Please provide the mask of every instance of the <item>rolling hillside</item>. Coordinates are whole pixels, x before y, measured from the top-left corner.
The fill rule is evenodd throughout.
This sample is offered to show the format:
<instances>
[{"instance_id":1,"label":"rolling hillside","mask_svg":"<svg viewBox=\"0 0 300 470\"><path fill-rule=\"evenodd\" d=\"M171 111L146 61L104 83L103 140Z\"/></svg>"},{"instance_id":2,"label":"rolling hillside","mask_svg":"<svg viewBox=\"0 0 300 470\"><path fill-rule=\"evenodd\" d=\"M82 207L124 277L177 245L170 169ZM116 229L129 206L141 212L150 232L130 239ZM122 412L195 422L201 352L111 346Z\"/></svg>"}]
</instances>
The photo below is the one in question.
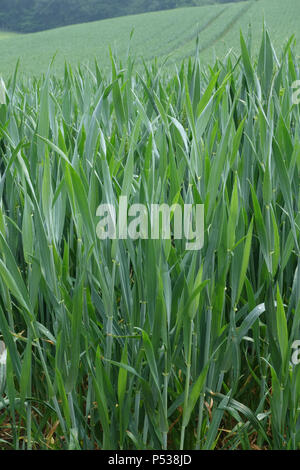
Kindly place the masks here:
<instances>
[{"instance_id":1,"label":"rolling hillside","mask_svg":"<svg viewBox=\"0 0 300 470\"><path fill-rule=\"evenodd\" d=\"M279 51L291 34L295 33L300 53L300 5L298 0L285 0L284 5L281 0L250 0L246 2L185 8L112 19L66 27L38 33L5 37L0 41L1 73L4 77L12 73L19 57L21 72L38 74L46 72L52 57L56 54L53 70L62 73L65 60L74 65L91 62L96 58L101 66L107 66L109 59L108 49L109 45L117 52L119 58L124 58L128 49L130 33L134 27L131 47L138 60L142 57L147 60L157 57L162 60L168 57L169 61L173 62L188 56L194 52L197 35L199 39L200 56L206 61L212 60L215 55L223 57L231 48L238 53L239 47L239 28L246 32L251 22L254 48L260 42L263 21L265 21L275 45Z\"/></svg>"},{"instance_id":2,"label":"rolling hillside","mask_svg":"<svg viewBox=\"0 0 300 470\"><path fill-rule=\"evenodd\" d=\"M0 0L0 28L21 33L30 33L52 29L65 26L130 15L146 13L152 11L168 10L176 8L194 6L201 6L211 4L237 2L242 0L108 0L27 0Z\"/></svg>"},{"instance_id":3,"label":"rolling hillside","mask_svg":"<svg viewBox=\"0 0 300 470\"><path fill-rule=\"evenodd\" d=\"M0 40L9 38L16 37L17 35L17 34L12 32L0 31Z\"/></svg>"}]
</instances>

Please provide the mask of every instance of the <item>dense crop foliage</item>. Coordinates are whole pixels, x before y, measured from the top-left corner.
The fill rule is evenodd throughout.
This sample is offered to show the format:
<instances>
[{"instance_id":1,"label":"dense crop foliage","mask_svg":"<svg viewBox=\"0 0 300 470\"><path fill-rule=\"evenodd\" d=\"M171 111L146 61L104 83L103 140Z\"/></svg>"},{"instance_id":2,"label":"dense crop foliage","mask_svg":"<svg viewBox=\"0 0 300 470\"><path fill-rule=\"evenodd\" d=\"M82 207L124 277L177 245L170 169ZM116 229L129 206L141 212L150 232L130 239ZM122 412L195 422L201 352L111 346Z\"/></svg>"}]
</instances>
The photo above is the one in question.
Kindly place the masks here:
<instances>
[{"instance_id":1,"label":"dense crop foliage","mask_svg":"<svg viewBox=\"0 0 300 470\"><path fill-rule=\"evenodd\" d=\"M264 32L256 66L242 37L240 58L228 58L208 70L200 66L198 55L171 74L154 63L138 74L129 55L124 65L111 56L111 73L104 76L98 66L73 70L67 65L63 80L50 75L21 82L15 74L7 84L6 104L0 106L0 339L7 347L6 381L3 360L0 369L0 446L17 448L126 449L300 448L300 365L291 365L292 343L300 338L299 196L300 150L300 108L292 103L292 84L300 75L289 44L278 58L270 44L268 33ZM119 195L127 195L131 203L203 203L205 207L205 244L201 251L187 252L182 240L99 240L96 236L96 210L101 201L118 205Z\"/></svg>"}]
</instances>

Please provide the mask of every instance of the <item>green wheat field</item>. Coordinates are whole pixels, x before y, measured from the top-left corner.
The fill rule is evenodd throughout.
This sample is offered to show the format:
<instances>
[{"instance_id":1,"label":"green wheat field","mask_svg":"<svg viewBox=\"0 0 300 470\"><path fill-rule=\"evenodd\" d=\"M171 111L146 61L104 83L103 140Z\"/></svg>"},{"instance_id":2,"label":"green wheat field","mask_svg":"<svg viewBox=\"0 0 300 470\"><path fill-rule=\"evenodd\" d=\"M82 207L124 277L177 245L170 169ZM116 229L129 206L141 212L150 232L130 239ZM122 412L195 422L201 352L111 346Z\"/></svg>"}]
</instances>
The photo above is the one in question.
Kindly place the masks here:
<instances>
[{"instance_id":1,"label":"green wheat field","mask_svg":"<svg viewBox=\"0 0 300 470\"><path fill-rule=\"evenodd\" d=\"M289 37L300 21L294 11L295 0L286 1L282 18L281 36L272 30L282 2L265 0L140 15L128 47L132 17L63 28L55 31L0 38L2 72L0 122L0 449L85 450L300 449L300 360L295 361L295 342L300 340L300 108L293 98L293 83L300 79L298 54L300 43ZM106 201L117 207L120 195L127 196L130 204L205 204L204 247L199 251L185 251L185 240L99 240L96 233L98 205ZM248 31L249 18L271 5L266 29L258 22ZM95 51L103 43L111 43L104 64ZM51 35L62 36L62 47L49 67L55 51ZM157 33L152 33L151 20L157 14ZM81 64L88 43L89 64ZM180 17L181 34L173 18ZM118 36L114 36L111 24L118 28ZM172 65L164 60L172 52ZM194 14L202 9L201 22ZM244 21L244 35L238 31ZM165 26L172 23L173 32Z\"/></svg>"},{"instance_id":2,"label":"green wheat field","mask_svg":"<svg viewBox=\"0 0 300 470\"><path fill-rule=\"evenodd\" d=\"M112 47L120 61L125 60L128 52L128 40L132 31L134 32L131 42L138 64L144 61L150 63L156 57L160 63L179 64L185 58L195 55L195 40L199 38L199 56L202 62L213 64L217 57L223 60L230 50L239 55L239 33L241 28L246 33L250 23L252 31L252 45L254 52L258 50L264 21L266 22L275 47L280 50L293 33L297 40L294 54L300 55L300 31L299 0L284 0L284 6L282 0L249 0L236 3L224 3L199 7L182 8L117 18L70 26L25 35L0 32L0 74L7 78L13 74L16 61L20 58L20 72L29 76L45 74L54 56L53 71L62 78L65 61L76 67L81 63L91 67L96 57L101 69L109 73L110 61L108 50L108 44Z\"/></svg>"}]
</instances>

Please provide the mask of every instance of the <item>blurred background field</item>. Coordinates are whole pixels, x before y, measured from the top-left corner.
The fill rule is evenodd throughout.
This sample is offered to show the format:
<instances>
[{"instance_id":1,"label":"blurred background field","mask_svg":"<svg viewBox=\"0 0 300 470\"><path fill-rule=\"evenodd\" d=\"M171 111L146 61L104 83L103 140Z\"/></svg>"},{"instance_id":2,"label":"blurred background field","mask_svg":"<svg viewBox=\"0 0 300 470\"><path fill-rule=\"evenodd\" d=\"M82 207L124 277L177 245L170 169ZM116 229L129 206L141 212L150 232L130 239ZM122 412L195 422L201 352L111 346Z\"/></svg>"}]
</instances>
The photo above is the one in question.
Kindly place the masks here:
<instances>
[{"instance_id":1,"label":"blurred background field","mask_svg":"<svg viewBox=\"0 0 300 470\"><path fill-rule=\"evenodd\" d=\"M235 3L229 3L199 7L191 7L129 16L70 26L29 34L0 33L0 74L6 77L12 73L19 58L20 60L20 71L29 74L41 74L47 71L51 59L55 56L54 66L53 70L59 74L63 72L65 60L76 67L79 63L92 64L96 58L102 68L109 66L109 45L113 48L119 59L125 60L128 48L130 33L134 29L131 45L132 52L138 62L143 58L146 62L156 57L161 61L167 60L171 63L178 63L181 59L194 55L197 36L199 40L200 57L206 63L213 63L216 57L221 59L232 49L234 53L239 53L239 29L246 33L250 23L251 25L254 53L260 41L263 22L267 24L275 49L279 52L293 32L297 41L296 52L300 52L300 20L298 0L254 0Z\"/></svg>"}]
</instances>

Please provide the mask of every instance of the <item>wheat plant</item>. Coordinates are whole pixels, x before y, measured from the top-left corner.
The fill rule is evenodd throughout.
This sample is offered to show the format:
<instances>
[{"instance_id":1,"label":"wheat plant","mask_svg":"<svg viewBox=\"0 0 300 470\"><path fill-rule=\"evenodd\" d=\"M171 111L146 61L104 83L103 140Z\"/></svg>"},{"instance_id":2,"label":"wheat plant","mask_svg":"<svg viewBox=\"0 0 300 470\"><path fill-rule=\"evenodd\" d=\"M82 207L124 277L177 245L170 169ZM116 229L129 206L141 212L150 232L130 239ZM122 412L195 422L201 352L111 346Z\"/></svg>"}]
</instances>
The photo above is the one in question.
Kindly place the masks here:
<instances>
[{"instance_id":1,"label":"wheat plant","mask_svg":"<svg viewBox=\"0 0 300 470\"><path fill-rule=\"evenodd\" d=\"M141 70L130 53L123 64L111 53L111 73L103 73L99 66L72 69L67 63L62 80L50 72L42 78L20 78L17 72L7 81L0 113L0 421L0 449L300 449L300 366L291 362L294 342L300 339L300 268L299 264L300 204L300 107L293 102L292 84L300 77L291 39L280 55L273 49L268 33L264 29L260 50L251 55L251 41L241 36L241 56L229 55L211 67L203 67L198 55L172 69L153 61ZM97 208L102 202L118 205L119 196L127 196L130 203L153 204L205 204L205 240L202 250L186 252L184 240L99 240L96 234Z\"/></svg>"}]
</instances>

